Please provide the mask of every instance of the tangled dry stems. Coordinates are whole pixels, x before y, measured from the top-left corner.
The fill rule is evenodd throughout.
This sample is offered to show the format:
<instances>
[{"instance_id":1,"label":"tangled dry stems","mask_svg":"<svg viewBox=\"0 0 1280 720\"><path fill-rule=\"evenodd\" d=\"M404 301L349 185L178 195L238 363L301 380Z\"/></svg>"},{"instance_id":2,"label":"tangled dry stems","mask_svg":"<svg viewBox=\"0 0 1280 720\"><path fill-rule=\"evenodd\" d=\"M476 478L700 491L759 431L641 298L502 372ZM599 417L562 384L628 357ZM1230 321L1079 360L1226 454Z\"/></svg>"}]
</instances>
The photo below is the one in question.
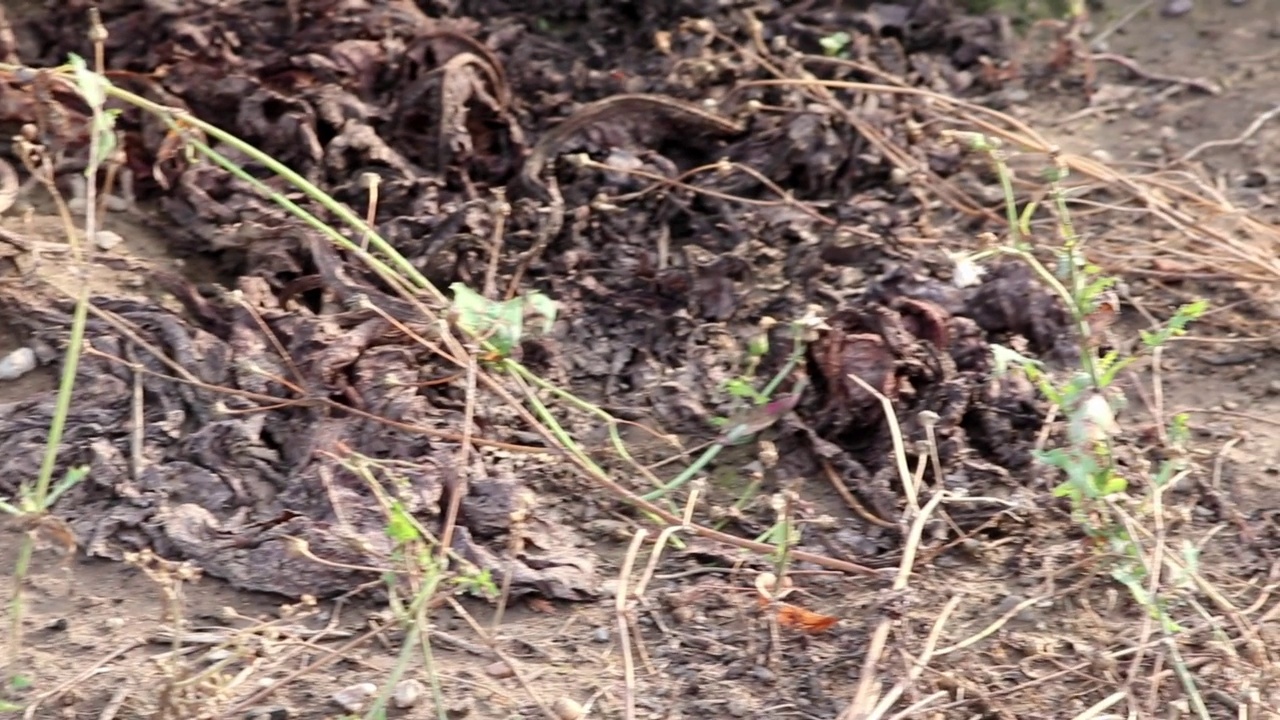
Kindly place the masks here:
<instances>
[{"instance_id":1,"label":"tangled dry stems","mask_svg":"<svg viewBox=\"0 0 1280 720\"><path fill-rule=\"evenodd\" d=\"M1082 193L1103 192L1120 198L1096 204L1097 211L1154 219L1173 231L1155 243L1136 238L1098 237L1090 252L1117 274L1135 273L1159 276L1161 271L1134 267L1135 263L1163 257L1202 270L1201 278L1270 283L1280 277L1275 250L1280 247L1280 230L1247 215L1189 170L1165 170L1144 174L1127 173L1087 157L1061 152L1065 164L1085 179L1074 188ZM268 687L238 698L235 691L250 686L255 675L275 675L302 649L316 650L318 641L340 637L338 630L306 636L262 623L217 638L197 637L177 623L162 639L176 648L157 660L191 664L201 645L240 657L260 656L230 678L168 676L162 696L171 697L180 685L186 691L180 711L194 717L241 711L380 635L386 628L373 629L335 648L324 648L325 659L288 673ZM884 658L897 618L885 616L868 636L860 681L841 720L923 717L963 705L964 701L945 702L946 692L920 693L914 687L936 658L970 648L996 633L1024 608L1079 592L1092 578L1025 599L988 626L938 649L949 619L965 598L960 592L947 599L920 648L896 647L907 662L899 673ZM1037 131L1009 115L887 79L884 83L847 83L790 78L774 67L778 80L749 83L744 87L777 84L799 86L850 119L862 135L928 193L966 215L1000 216L917 163L878 129L856 120L856 109L842 106L828 89L856 90L864 93L915 96L933 111L934 126L985 132L1027 152L1050 154L1056 146ZM665 521L641 579L633 586L628 582L649 533L637 532L621 568L616 600L619 651L623 659L624 703L628 720L635 718L636 664L632 652L644 652L643 636L636 624L637 606L646 607L645 591L667 543L681 530L764 554L776 548L719 533L693 521L698 491L692 492L683 517L645 501L592 466L578 462L604 489ZM985 693L989 702L1076 673L1103 672L1098 681L1117 688L1073 719L1100 718L1140 683L1148 683L1146 718L1157 715L1158 684L1178 649L1156 635L1155 621L1146 616L1137 638L1127 647L1097 652L1091 661L1078 663L1017 685ZM1192 568L1180 567L1228 621L1236 639L1222 650L1274 677L1276 669L1256 625L1280 613L1280 603L1263 612L1273 589L1267 586L1250 606L1239 609L1213 581ZM445 331L440 356L452 358L467 379L467 419L473 414L480 386L493 393L554 445L557 436L526 408L534 392L527 386L512 387L479 364L468 342ZM908 593L923 529L936 509L954 498L938 491L922 507L901 447L897 448L903 486L908 489L908 515L899 521L910 528L891 590ZM1153 529L1147 529L1119 505L1114 511L1128 518L1132 537L1141 538L1150 568L1178 567L1178 559L1170 555L1162 493L1158 487L1151 498ZM546 717L560 717L513 661L464 609L452 603L494 655L507 663ZM135 646L124 647L37 699L26 711L30 718L39 706ZM880 575L865 568L835 559L795 553L794 559L844 571ZM1187 627L1184 639L1228 630L1206 610L1201 623ZM470 437L471 422L460 436L445 438L460 442L460 466L480 440ZM90 308L146 349L147 343L122 320ZM820 218L819 212L777 187L778 201ZM173 603L181 604L172 576L151 574ZM446 547L458 510L456 502L449 507L442 546ZM174 362L168 368L194 385L201 383ZM1151 595L1160 593L1160 571L1149 578ZM1146 678L1142 674L1151 653L1161 653ZM913 700L894 715L889 714L904 696ZM1141 257L1129 250L1136 243L1148 248ZM387 315L387 321L412 334L401 322ZM681 183L654 177L655 185ZM167 363L164 353L151 348L156 357ZM867 73L884 74L875 68L859 67ZM893 405L882 396L888 417ZM1128 669L1121 674L1119 663L1128 660ZM297 646L285 653L277 645Z\"/></svg>"}]
</instances>

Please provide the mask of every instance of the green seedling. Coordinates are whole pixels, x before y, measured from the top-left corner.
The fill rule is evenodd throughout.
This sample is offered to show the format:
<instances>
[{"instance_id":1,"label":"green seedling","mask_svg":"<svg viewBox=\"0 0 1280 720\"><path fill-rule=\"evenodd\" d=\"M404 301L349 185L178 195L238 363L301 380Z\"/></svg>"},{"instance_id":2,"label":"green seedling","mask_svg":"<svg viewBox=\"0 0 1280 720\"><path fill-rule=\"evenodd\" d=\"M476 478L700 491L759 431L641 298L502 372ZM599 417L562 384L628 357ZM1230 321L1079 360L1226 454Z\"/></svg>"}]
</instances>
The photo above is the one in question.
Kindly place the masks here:
<instances>
[{"instance_id":1,"label":"green seedling","mask_svg":"<svg viewBox=\"0 0 1280 720\"><path fill-rule=\"evenodd\" d=\"M836 57L843 56L852 40L852 38L849 33L841 31L822 37L819 42L824 54L828 57Z\"/></svg>"},{"instance_id":2,"label":"green seedling","mask_svg":"<svg viewBox=\"0 0 1280 720\"><path fill-rule=\"evenodd\" d=\"M1079 343L1078 367L1064 379L1056 379L1043 365L1007 348L993 346L993 363L996 373L1021 371L1066 418L1066 437L1063 445L1037 453L1040 462L1061 472L1064 479L1053 490L1055 496L1068 499L1073 517L1110 559L1110 574L1152 618L1158 621L1168 643L1177 675L1183 683L1201 720L1210 718L1193 680L1171 638L1182 629L1173 618L1174 604L1161 593L1143 554L1143 549L1117 511L1116 501L1134 490L1130 471L1117 462L1112 439L1123 431L1116 418L1120 395L1113 387L1120 371L1133 365L1141 356L1111 351L1098 358L1099 335L1114 319L1119 301L1111 291L1117 280L1085 260L1083 240L1075 232L1062 183L1068 172L1058 161L1045 173L1060 242L1050 263L1042 261L1029 239L1034 206L1017 209L1011 175L998 141L977 133L951 133L955 139L990 158L1005 194L1009 236L1007 243L957 260L957 276L978 277L970 266L995 255L1015 257L1027 265L1071 314ZM1155 496L1185 474L1186 416L1174 416L1167 430L1169 456L1147 481ZM1200 300L1181 306L1161 328L1143 332L1141 350L1156 356L1169 340L1184 334L1188 324L1205 313L1208 304ZM1183 557L1186 568L1196 567L1196 556Z\"/></svg>"},{"instance_id":3,"label":"green seedling","mask_svg":"<svg viewBox=\"0 0 1280 720\"><path fill-rule=\"evenodd\" d=\"M453 306L457 316L457 324L465 332L474 337L487 338L494 351L501 357L509 357L519 345L524 333L526 320L531 317L541 319L540 333L549 332L556 319L557 307L554 301L539 293L533 293L526 297L502 301L489 300L461 283L455 283L449 287L454 293Z\"/></svg>"},{"instance_id":4,"label":"green seedling","mask_svg":"<svg viewBox=\"0 0 1280 720\"><path fill-rule=\"evenodd\" d=\"M808 382L807 378L800 378L793 391L766 404L749 410L723 424L723 429L716 441L693 463L678 476L665 485L643 496L645 500L651 501L663 498L669 493L680 488L700 472L726 448L744 441L770 427L785 415L796 407Z\"/></svg>"}]
</instances>

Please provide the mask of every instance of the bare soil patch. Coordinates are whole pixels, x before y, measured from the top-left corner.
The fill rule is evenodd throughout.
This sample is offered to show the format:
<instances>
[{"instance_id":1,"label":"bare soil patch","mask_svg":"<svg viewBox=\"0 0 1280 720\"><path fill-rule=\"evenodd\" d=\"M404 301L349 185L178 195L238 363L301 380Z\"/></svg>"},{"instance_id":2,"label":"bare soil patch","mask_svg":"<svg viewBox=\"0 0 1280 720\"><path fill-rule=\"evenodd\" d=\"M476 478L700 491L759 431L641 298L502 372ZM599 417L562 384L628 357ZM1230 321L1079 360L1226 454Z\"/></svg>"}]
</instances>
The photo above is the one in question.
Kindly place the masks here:
<instances>
[{"instance_id":1,"label":"bare soil patch","mask_svg":"<svg viewBox=\"0 0 1280 720\"><path fill-rule=\"evenodd\" d=\"M818 307L828 324L780 390L803 392L753 440L716 459L695 521L749 541L775 523L774 492L797 491L796 606L839 622L820 628L782 622L761 608L753 583L771 558L699 536L665 553L635 620L636 697L641 717L838 717L859 682L871 629L893 617L884 681L903 678L947 600L960 596L929 666L900 706L934 697L918 717L1067 718L1127 686L1131 712L1165 717L1184 694L1142 611L1101 567L1033 450L1056 432L1032 386L992 375L992 342L1061 367L1077 348L1064 310L1020 265L995 265L980 285L957 288L950 253L979 248L981 232L1002 233L1000 199L987 169L941 132L968 128L922 90L1007 112L1074 154L1087 180L1095 160L1142 177L1131 186L1092 177L1078 206L1091 257L1124 279L1119 343L1195 296L1212 300L1212 314L1163 353L1161 397L1151 397L1151 367L1134 368L1124 443L1136 465L1159 455L1157 424L1181 410L1192 413L1194 474L1171 498L1170 532L1199 546L1203 571L1223 595L1181 647L1214 717L1276 711L1270 655L1280 456L1274 291L1280 120L1250 126L1277 102L1280 68L1274 3L1203 5L1186 17L1161 20L1155 7L1115 28L1090 64L1044 27L1021 42L1003 17L965 15L941 2L858 10L839 3L585 2L359 3L119 3L102 9L112 81L152 101L186 109L265 150L362 216L369 206L368 174L378 176L376 228L438 288L461 282L494 298L540 291L561 304L555 328L519 347L528 366L620 418L639 462L657 464L675 454L660 432L693 449L718 436L713 421L743 408L726 386L763 333L771 344L757 371L764 379L788 362L787 323ZM430 635L450 717L534 718L560 698L591 704L593 717L622 717L624 686L613 600L621 560L644 514L571 467L494 392L479 390L468 465L458 465L469 390L456 365L406 335L433 336L429 321L382 280L226 171L173 154L156 119L126 110L121 174L135 202L105 217L122 242L93 245L93 315L61 464L88 464L90 476L57 506L80 547L72 557L43 546L28 584L23 701L30 717L220 717L339 718L336 691L388 678L404 634L390 622L377 571L393 550L379 502L342 461L351 452L385 461L406 510L437 530L462 477L468 478L452 549L512 587L497 646L523 668L521 683L450 607L434 609ZM0 387L0 497L39 466L72 309L62 223L38 187L7 213L0 228L15 250L0 292L0 350L35 347L42 368ZM908 595L888 590L902 553L904 498L880 401L846 378L854 373L893 400L910 456L927 480L974 497L928 527ZM83 163L83 107L73 97L42 98L39 78L13 77L0 90L0 124L39 123L67 193ZM47 67L90 52L85 2L65 2L23 14L6 5L21 63ZM613 452L599 416L563 408L561 422L631 494L653 489ZM175 650L192 669L227 659L226 684L159 696ZM130 558L144 550L202 571L176 602ZM0 593L7 597L20 534L0 535ZM795 80L807 73L826 80L899 85L901 93L818 87ZM1096 12L1095 30L1121 20L1128 6ZM229 146L218 146L261 180L270 175ZM1245 639L1223 646L1209 631L1227 625ZM491 603L464 600L482 623L492 619ZM436 717L429 700L397 717ZM822 558L866 569L842 573Z\"/></svg>"}]
</instances>

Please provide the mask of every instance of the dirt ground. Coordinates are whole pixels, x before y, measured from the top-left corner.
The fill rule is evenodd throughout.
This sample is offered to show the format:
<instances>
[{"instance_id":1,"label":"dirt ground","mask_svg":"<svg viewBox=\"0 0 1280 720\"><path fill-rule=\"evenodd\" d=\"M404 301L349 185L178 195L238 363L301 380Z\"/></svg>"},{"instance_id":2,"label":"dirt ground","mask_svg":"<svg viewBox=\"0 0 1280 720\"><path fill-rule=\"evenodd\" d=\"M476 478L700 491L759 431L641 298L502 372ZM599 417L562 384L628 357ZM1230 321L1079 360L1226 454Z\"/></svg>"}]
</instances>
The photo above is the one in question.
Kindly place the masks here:
<instances>
[{"instance_id":1,"label":"dirt ground","mask_svg":"<svg viewBox=\"0 0 1280 720\"><path fill-rule=\"evenodd\" d=\"M733 405L721 388L765 314L785 321L815 303L852 338L873 311L860 290L888 276L945 274L946 253L978 247L977 232L1001 230L894 176L869 131L906 146L919 109L858 96L867 131L793 88L759 96L765 115L741 137L644 119L665 109L640 105L558 141L533 188L523 185L517 149L532 149L581 104L623 93L723 99L733 83L766 77L767 60L797 78L787 47L821 55L818 39L848 28L855 59L1006 112L1074 154L1137 174L1159 172L1234 211L1219 213L1167 189L1169 213L1224 242L1178 231L1106 187L1077 204L1091 259L1122 278L1119 338L1131 338L1181 302L1208 297L1210 314L1163 352L1158 396L1147 364L1125 378L1131 409L1121 418L1137 474L1154 441L1154 414L1191 413L1193 474L1166 499L1170 535L1200 547L1200 569L1216 590L1179 591L1182 660L1198 680L1210 717L1280 717L1274 659L1280 538L1280 335L1275 238L1280 231L1280 118L1250 127L1280 102L1280 1L1201 1L1183 18L1115 1L1092 15L1095 94L1084 92L1085 61L1054 66L1051 28L1009 46L996 21L956 19L902 31L888 9L866 13L834 3L633 2L485 2L421 2L443 25L383 3L286 3L291 8L164 10L150 1L104 5L109 68L143 74L166 62L161 96L254 141L363 214L363 170L384 176L377 227L434 282L485 283L491 234L502 238L501 283L531 256L520 291L537 287L566 308L549 340L525 344L528 364L620 417L679 435L688 448L714 437L706 421ZM465 395L447 364L363 336L370 325L312 297L287 305L291 282L326 275L301 234L215 169L167 166L168 190L141 168L137 208L104 215L120 244L94 249L94 303L137 325L201 379L222 378L232 410L272 418L252 436L191 406L222 401L215 384L145 380L144 472L129 473L133 387L100 358L86 360L64 462L89 462L92 477L58 506L81 549L40 548L26 586L21 674L31 684L8 692L34 718L202 717L300 719L345 717L334 693L390 677L404 640L376 595L343 596L372 578L287 556L270 529L226 555L211 546L255 523L308 539L314 553L364 567L368 557L336 550L312 496L284 485L351 489L310 450L344 445L376 457L420 463L421 517L436 523L458 445L315 407L251 407L245 393L290 397L282 384L247 381L246 358L283 368L244 338L255 325L204 287L238 288L297 361L313 395L362 398L371 413L460 433ZM1008 419L992 431L982 403L954 407L945 390L986 375L957 361L948 374L918 370L898 412L954 411L948 479L1006 503L954 509L952 527L930 528L907 593L889 591L889 575L850 574L796 562L797 604L839 621L812 634L768 622L752 584L770 559L700 538L663 555L631 638L638 717L837 718L854 696L874 628L892 617L881 690L905 676L948 600L958 598L928 666L894 710L924 703L901 718L1074 718L1118 691L1128 696L1096 717L1178 717L1192 713L1169 655L1160 649L1141 610L1099 566L1067 512L1048 495L1057 480L1028 454L1042 430L1044 403L1001 394ZM434 609L430 643L450 718L624 717L625 674L613 598L621 560L643 516L556 458L486 448L465 510L465 546L477 565L512 570L516 589L495 630L496 651L452 608ZM753 443L720 456L700 521L748 539L772 523L768 493L795 487L806 529L800 549L892 573L901 554L901 496L887 485L878 407L826 377L821 356L808 364L815 386L796 408L796 426L772 428L776 465ZM0 386L1 497L35 468L68 312L57 289L72 287L61 220L38 188L0 218L0 229L24 248L1 291L0 354L29 344L48 349L52 364ZM4 4L22 62L38 65L89 52L82 3ZM1039 356L1054 359L1066 327L1021 278L997 274L988 282L1034 317L1004 323ZM122 557L143 547L202 568L204 577L173 590ZM537 496L535 547L514 560L505 554L515 486ZM631 491L646 487L608 448L597 418L566 414L565 423ZM997 208L978 173L922 144L911 146L950 185ZM488 395L476 433L512 445L546 447ZM720 171L682 176L697 188L645 193L654 178L717 162L721 151L769 180ZM369 379L420 368L423 401L379 395ZM21 122L30 89L11 81L0 96L0 123ZM0 596L9 597L20 532L0 533ZM161 132L136 121L126 146L153 164ZM107 355L129 346L105 321L90 328L90 343ZM870 16L909 47L900 57L886 42L856 39ZM997 340L974 300L953 314L975 318L979 349ZM671 453L644 432L626 431L647 463ZM169 675L222 663L227 671L189 687ZM334 78L369 91L325 104L322 88ZM369 68L368 55L402 50L400 75ZM222 534L181 533L180 512L194 513ZM489 629L494 605L467 597L461 604ZM447 118L448 92L463 92L472 115ZM732 510L753 472L768 492ZM776 330L764 367L775 370L788 344ZM558 207L565 220L539 255L538 239ZM505 225L494 222L493 187L508 191ZM388 717L438 717L429 699ZM338 133L332 112L381 134ZM873 82L862 69L823 70L820 76ZM199 285L212 310L176 297ZM830 472L850 483L859 512L831 482ZM227 435L189 443L203 422ZM886 300L905 327L925 323ZM999 630L969 645L956 645L995 623ZM1006 53L985 71L976 55ZM168 374L129 349L131 362ZM345 43L324 42L326 21ZM282 57L253 56L274 43Z\"/></svg>"}]
</instances>

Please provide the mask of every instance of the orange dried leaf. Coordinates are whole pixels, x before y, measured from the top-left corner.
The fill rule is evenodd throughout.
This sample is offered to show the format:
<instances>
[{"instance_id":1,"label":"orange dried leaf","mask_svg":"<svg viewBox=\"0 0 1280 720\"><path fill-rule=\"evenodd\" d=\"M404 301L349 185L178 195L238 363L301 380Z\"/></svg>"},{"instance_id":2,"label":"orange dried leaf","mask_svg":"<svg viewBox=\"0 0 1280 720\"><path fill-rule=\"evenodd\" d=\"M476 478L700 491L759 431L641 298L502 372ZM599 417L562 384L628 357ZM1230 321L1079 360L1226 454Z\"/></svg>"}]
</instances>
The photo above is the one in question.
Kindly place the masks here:
<instances>
[{"instance_id":1,"label":"orange dried leaf","mask_svg":"<svg viewBox=\"0 0 1280 720\"><path fill-rule=\"evenodd\" d=\"M838 622L838 617L824 615L804 609L794 605L786 604L780 604L778 611L778 620L781 625L808 633L819 633L828 630Z\"/></svg>"}]
</instances>

